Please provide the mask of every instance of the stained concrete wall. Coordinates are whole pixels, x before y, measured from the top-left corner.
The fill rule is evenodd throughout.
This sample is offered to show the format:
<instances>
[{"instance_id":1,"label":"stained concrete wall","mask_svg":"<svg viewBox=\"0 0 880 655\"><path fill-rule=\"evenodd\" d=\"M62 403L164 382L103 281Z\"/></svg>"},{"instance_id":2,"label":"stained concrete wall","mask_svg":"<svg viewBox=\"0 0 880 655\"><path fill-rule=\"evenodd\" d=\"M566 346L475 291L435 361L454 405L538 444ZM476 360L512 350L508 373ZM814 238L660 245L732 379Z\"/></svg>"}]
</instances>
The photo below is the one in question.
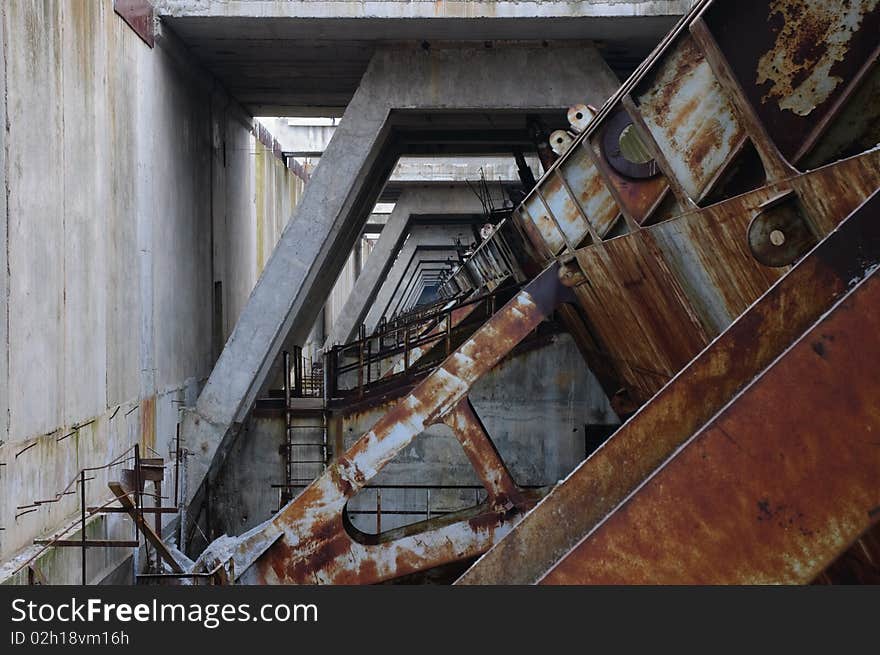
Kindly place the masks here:
<instances>
[{"instance_id":1,"label":"stained concrete wall","mask_svg":"<svg viewBox=\"0 0 880 655\"><path fill-rule=\"evenodd\" d=\"M560 333L507 358L475 385L469 397L515 480L522 485L549 485L565 477L585 456L585 425L607 425L619 423L602 389L583 361L570 335ZM278 490L270 486L283 481L284 418L250 418L232 447L210 495L212 538L226 534L240 534L267 519L278 506ZM380 472L370 484L417 485L480 485L458 441L445 425L430 426ZM427 495L425 488L382 490L382 531L425 519ZM392 407L388 403L367 411L343 412L340 422L345 449L349 447ZM432 515L442 511L460 509L485 499L485 493L471 489L432 489L430 503ZM375 532L376 489L366 488L349 503L353 525L366 532ZM321 441L321 431L297 430L294 438L304 443ZM321 449L297 449L304 459L319 458ZM294 476L315 475L316 470L302 465L294 470ZM314 424L316 419L302 418L303 424Z\"/></svg>"},{"instance_id":2,"label":"stained concrete wall","mask_svg":"<svg viewBox=\"0 0 880 655\"><path fill-rule=\"evenodd\" d=\"M256 195L255 199L257 239L257 274L253 279L253 284L262 271L289 218L298 202L304 187L304 181L294 175L278 157L257 140L255 156Z\"/></svg>"},{"instance_id":3,"label":"stained concrete wall","mask_svg":"<svg viewBox=\"0 0 880 655\"><path fill-rule=\"evenodd\" d=\"M297 198L297 183L278 173L275 159L258 175L251 120L168 32L150 49L112 10L112 1L43 0L2 4L3 166L5 185L2 230L0 374L0 540L0 581L12 570L10 559L33 553L32 539L54 531L79 512L78 494L63 496L59 502L28 507L33 501L53 498L81 467L103 465L135 443L168 457L181 404L193 402L215 359L216 342L227 335L259 274L256 235L262 229L265 252L280 231L283 214ZM78 553L50 553L40 563L50 583L79 582ZM90 577L97 579L131 552L105 549L90 552ZM89 532L121 538L132 534L128 520L113 516L93 520ZM108 499L107 479L119 476L117 469L95 472L87 487L89 505ZM225 322L215 326L214 281L220 281L227 299Z\"/></svg>"},{"instance_id":4,"label":"stained concrete wall","mask_svg":"<svg viewBox=\"0 0 880 655\"><path fill-rule=\"evenodd\" d=\"M341 19L411 19L512 18L530 19L547 18L564 18L573 19L606 16L619 17L681 14L693 5L693 0L630 0L626 2L611 0L447 0L439 2L427 0L286 0L281 2L268 0L155 0L161 14L171 16L222 16L248 18Z\"/></svg>"},{"instance_id":5,"label":"stained concrete wall","mask_svg":"<svg viewBox=\"0 0 880 655\"><path fill-rule=\"evenodd\" d=\"M605 394L583 360L570 336L561 333L543 344L507 358L474 385L469 398L516 482L524 486L540 486L553 484L567 475L585 457L585 426L618 423ZM378 485L480 485L458 441L445 425L430 427L383 469L370 483ZM423 489L397 490L382 490L382 530L422 520L427 516L395 514L395 510L422 512L429 506L432 513L461 509L474 503L474 490L433 491L430 500ZM346 448L350 446L380 415L357 415L343 425ZM365 489L349 502L349 510L375 512L376 490ZM355 514L352 523L364 532L375 532L375 514Z\"/></svg>"},{"instance_id":6,"label":"stained concrete wall","mask_svg":"<svg viewBox=\"0 0 880 655\"><path fill-rule=\"evenodd\" d=\"M218 155L215 167L220 169L220 179L213 189L215 207L222 202L227 207L215 222L215 281L221 281L222 302L218 313L222 313L222 333L216 356L230 334L286 223L302 194L305 182L285 166L284 162L250 132L252 119L232 103L224 120L217 122L220 133L214 148ZM225 151L225 174L223 165Z\"/></svg>"}]
</instances>

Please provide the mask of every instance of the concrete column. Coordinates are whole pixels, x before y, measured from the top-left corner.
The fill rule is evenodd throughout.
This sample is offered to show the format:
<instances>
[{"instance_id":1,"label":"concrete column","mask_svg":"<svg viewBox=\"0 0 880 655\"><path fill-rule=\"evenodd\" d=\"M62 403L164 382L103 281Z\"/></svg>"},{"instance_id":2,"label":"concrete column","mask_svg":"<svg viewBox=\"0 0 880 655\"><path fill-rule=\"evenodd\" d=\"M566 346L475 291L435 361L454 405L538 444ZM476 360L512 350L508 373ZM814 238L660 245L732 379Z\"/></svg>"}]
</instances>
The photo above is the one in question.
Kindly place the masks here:
<instances>
[{"instance_id":1,"label":"concrete column","mask_svg":"<svg viewBox=\"0 0 880 655\"><path fill-rule=\"evenodd\" d=\"M516 43L507 46L442 48L396 47L376 51L300 202L265 267L194 408L186 413L182 429L186 446L195 456L188 461L187 501L201 491L206 476L217 467L267 379L284 344L303 344L399 153L391 138L395 120L403 115L399 112L458 110L481 111L561 109L586 100L599 105L617 89L617 81L595 48L584 44L550 47Z\"/></svg>"},{"instance_id":2,"label":"concrete column","mask_svg":"<svg viewBox=\"0 0 880 655\"><path fill-rule=\"evenodd\" d=\"M435 259L432 252L424 253L419 252L417 256L413 267L411 267L412 272L408 277L401 293L394 298L390 306L390 311L385 313L390 316L398 316L407 312L414 307L415 303L430 279L435 278L443 267L442 260Z\"/></svg>"},{"instance_id":3,"label":"concrete column","mask_svg":"<svg viewBox=\"0 0 880 655\"><path fill-rule=\"evenodd\" d=\"M356 338L357 332L377 294L381 281L385 279L409 229L410 217L415 214L449 215L464 214L477 214L483 211L478 198L472 190L461 184L454 187L432 187L404 189L381 234L367 260L364 267L332 328L324 345L326 349L334 344L346 343Z\"/></svg>"}]
</instances>

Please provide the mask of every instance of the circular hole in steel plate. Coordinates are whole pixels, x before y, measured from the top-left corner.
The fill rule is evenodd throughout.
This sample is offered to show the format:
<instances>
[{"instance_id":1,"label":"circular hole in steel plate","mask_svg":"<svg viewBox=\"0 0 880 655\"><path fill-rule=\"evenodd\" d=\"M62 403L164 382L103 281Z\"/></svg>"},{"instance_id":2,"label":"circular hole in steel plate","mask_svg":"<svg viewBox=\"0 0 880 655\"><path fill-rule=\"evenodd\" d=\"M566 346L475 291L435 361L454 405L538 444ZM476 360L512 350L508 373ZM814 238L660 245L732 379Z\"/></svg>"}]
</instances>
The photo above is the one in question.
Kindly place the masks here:
<instances>
[{"instance_id":1,"label":"circular hole in steel plate","mask_svg":"<svg viewBox=\"0 0 880 655\"><path fill-rule=\"evenodd\" d=\"M621 155L628 161L634 164L644 164L650 162L653 158L638 133L634 125L630 122L621 132L618 138Z\"/></svg>"},{"instance_id":2,"label":"circular hole in steel plate","mask_svg":"<svg viewBox=\"0 0 880 655\"><path fill-rule=\"evenodd\" d=\"M653 177L659 173L657 166L632 120L626 111L620 110L607 120L603 130L600 143L602 154L613 169L618 173L627 177L637 179L645 179Z\"/></svg>"}]
</instances>

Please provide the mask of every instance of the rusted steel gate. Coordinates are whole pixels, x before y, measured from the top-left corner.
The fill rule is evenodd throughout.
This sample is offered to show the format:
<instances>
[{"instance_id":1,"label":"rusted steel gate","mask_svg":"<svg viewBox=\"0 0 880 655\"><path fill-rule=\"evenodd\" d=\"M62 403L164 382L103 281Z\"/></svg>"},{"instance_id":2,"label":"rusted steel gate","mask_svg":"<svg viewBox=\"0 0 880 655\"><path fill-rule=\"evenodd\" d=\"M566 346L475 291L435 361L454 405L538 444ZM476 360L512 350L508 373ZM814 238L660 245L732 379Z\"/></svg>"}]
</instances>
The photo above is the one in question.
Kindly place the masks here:
<instances>
[{"instance_id":1,"label":"rusted steel gate","mask_svg":"<svg viewBox=\"0 0 880 655\"><path fill-rule=\"evenodd\" d=\"M584 462L508 535L471 568L458 583L532 583L539 580L570 552L569 561L598 528L631 495L673 456L685 443L701 456L691 469L677 471L681 482L692 492L678 496L677 518L690 516L684 505L694 499L716 514L716 524L705 516L686 525L696 535L702 526L717 525L717 532L739 542L723 555L728 566L738 553L751 561L759 549L779 546L766 535L750 536L721 521L725 507L740 511L740 520L768 532L802 539L797 548L758 557L762 561L786 556L791 564L816 544L824 548L825 564L874 520L880 499L880 454L869 435L880 416L870 402L858 403L864 393L880 393L880 374L872 354L878 341L871 325L877 318L877 305L864 312L860 342L839 340L823 329L835 344L835 361L849 381L836 389L826 388L832 377L825 360L827 339L804 339L829 308L838 303L880 265L880 198L875 194L725 331L596 452ZM748 472L726 469L726 460L713 459L695 435L724 407L737 412L739 391L772 365L776 367L778 402L762 405L763 418L753 413L747 435L724 426L715 434L740 443L739 452L748 455ZM644 565L637 579L623 566L618 581L732 581L732 577L710 579L720 571L704 562L685 575L661 577L670 570ZM800 339L818 358L810 370L779 376L792 344ZM789 515L764 524L769 491L755 491L759 480L769 488L781 482L789 500L774 499L773 506L784 505ZM858 516L837 527L834 535L819 534L818 525L826 528L842 518L820 513L839 501ZM618 536L621 552L663 524L659 513L643 524L638 535ZM769 442L772 420L792 420L792 444ZM840 460L831 452L823 463L815 457L822 444L839 454L847 448L860 456L846 463L854 468L832 465ZM835 488L833 496L819 500L825 484L837 484L854 491L865 482L860 499ZM840 360L840 348L861 358L863 366L852 367ZM798 570L809 581L823 560L818 557ZM770 581L770 576L747 575L743 566L738 582ZM706 485L705 474L730 487L723 490ZM775 569L779 581L792 581L790 569ZM819 427L815 443L804 439L805 430ZM565 580L586 582L598 578L571 574ZM653 554L660 555L669 545L658 538ZM826 395L818 401L809 394L818 391ZM545 580L561 582L563 577L549 576ZM760 442L745 445L749 437Z\"/></svg>"},{"instance_id":2,"label":"rusted steel gate","mask_svg":"<svg viewBox=\"0 0 880 655\"><path fill-rule=\"evenodd\" d=\"M845 380L822 399L810 405L808 389L797 395L810 376L792 359L773 368L777 387L787 390L776 406L761 406L766 415L747 414L746 401L762 392L739 393L880 261L876 198L789 272L789 268L880 185L878 142L877 2L716 2L697 5L551 172L564 179L586 169L636 230L616 240L569 250L587 281L576 288L594 343L586 345L597 371L603 371L638 405L659 390L646 406L461 578L463 583L645 582L810 581L879 517L880 455L868 446L877 411L850 386L877 391L877 374L835 353L836 374ZM728 469L693 435L727 403L763 447L752 446L753 466ZM559 227L544 243L564 257L567 246L559 241L566 222L540 187L519 217L529 231ZM624 507L639 505L658 484L679 494L679 510L654 504L641 525L616 530L615 507L638 489ZM876 306L860 302L861 319L855 319L856 342L874 341L862 355L876 369ZM612 138L624 150L628 120L638 132L646 163L627 177ZM768 506L779 534L768 537L767 494L758 490L774 481L783 484L789 500ZM828 466L809 474L816 461L802 454L816 452L819 444L848 451L849 459L828 457ZM786 442L769 420L785 416L790 431L804 431L804 441ZM656 469L685 442L694 444L677 457L693 467ZM703 484L706 473L735 484L723 489ZM710 549L721 533L732 539L723 555ZM721 334L680 373L681 362ZM816 503L816 492L832 490L840 497ZM669 220L662 203L686 210ZM747 311L742 312L779 276L785 276ZM771 456L788 462L781 469L759 459ZM738 503L741 514L724 514L726 503ZM812 373L832 380L835 376L818 365ZM854 429L854 445L837 432ZM724 424L710 434L726 439ZM621 567L618 556L633 558Z\"/></svg>"},{"instance_id":3,"label":"rusted steel gate","mask_svg":"<svg viewBox=\"0 0 880 655\"><path fill-rule=\"evenodd\" d=\"M835 558L872 526L880 514L880 455L876 435L880 434L880 370L880 339L864 337L880 333L880 275L875 272L857 286L714 419L696 433L680 450L541 578L541 584L723 584L809 583L822 573ZM871 220L880 219L876 210Z\"/></svg>"},{"instance_id":4,"label":"rusted steel gate","mask_svg":"<svg viewBox=\"0 0 880 655\"><path fill-rule=\"evenodd\" d=\"M833 501L821 503L823 525L801 520L805 505L775 499L801 492L813 502L804 468L828 451L834 423L856 433L878 417L864 397L844 394L846 378L820 405L818 386L803 394L816 402L805 415L797 398L778 395L792 376L803 383L813 367L832 382L850 365L868 389L877 381L840 344L857 338L874 341L866 351L877 362L875 280L851 290L850 283L870 275L876 253L859 250L865 242L877 243L875 206L867 206L834 230L880 187L878 34L880 30L879 0L701 0L584 128L524 201L448 283L450 296L498 283L504 246L520 241L518 269L536 277L275 518L239 538L214 542L197 563L206 570L231 557L239 581L254 583L363 583L380 581L490 551L463 578L469 582L595 581L632 555L629 581L808 581L879 516L867 504L880 472L876 454L858 449L858 433L822 475ZM557 308L598 380L623 412L643 407L611 440L514 527L538 498L517 488L466 399L469 387ZM346 502L427 425L443 421L455 431L490 495L484 506L376 536L360 534L345 519ZM650 546L650 534L679 554L714 529L709 513L741 481L736 501L746 509L764 481L780 493L767 500L772 520L807 532L801 540L786 532L765 545L773 555L764 570L748 565L760 552L750 541L763 538L743 516L722 518L740 550L725 554L721 539L702 541L719 547L681 571ZM751 440L786 459L783 471L734 458L722 424L703 426L731 400L724 419L747 426ZM668 514L673 508L663 489L673 489L699 520L694 534ZM809 351L828 329L841 336L820 362L811 362ZM773 398L779 420L769 425L754 411ZM721 553L737 560L714 575L710 560ZM618 513L610 512L644 481L643 491ZM693 488L695 468L718 484ZM685 442L692 444L665 467L657 468ZM804 428L804 441L794 442L785 431ZM600 540L598 533L577 546L607 515ZM641 525L659 512L652 533Z\"/></svg>"}]
</instances>

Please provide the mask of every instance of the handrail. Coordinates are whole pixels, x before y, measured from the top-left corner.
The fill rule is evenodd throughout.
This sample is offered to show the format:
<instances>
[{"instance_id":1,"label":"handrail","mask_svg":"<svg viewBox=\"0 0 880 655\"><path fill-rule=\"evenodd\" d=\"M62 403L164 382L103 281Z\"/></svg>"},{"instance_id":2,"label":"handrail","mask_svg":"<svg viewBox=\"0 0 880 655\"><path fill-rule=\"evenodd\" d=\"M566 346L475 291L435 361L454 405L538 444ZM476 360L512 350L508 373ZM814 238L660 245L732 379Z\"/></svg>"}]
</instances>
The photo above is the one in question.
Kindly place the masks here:
<instances>
[{"instance_id":1,"label":"handrail","mask_svg":"<svg viewBox=\"0 0 880 655\"><path fill-rule=\"evenodd\" d=\"M133 457L125 458L123 457L133 450L135 446L133 445L108 463L100 466L92 467L85 467L78 472L68 485L63 488L61 492L56 493L54 498L50 499L35 501L29 505L17 506L16 509L40 508L43 505L57 502L65 495L69 495L76 492L71 492L70 489L80 482L82 472L96 471L108 468L134 459ZM23 514L17 514L16 517L20 516Z\"/></svg>"},{"instance_id":2,"label":"handrail","mask_svg":"<svg viewBox=\"0 0 880 655\"><path fill-rule=\"evenodd\" d=\"M52 537L50 542L44 544L41 549L13 571L11 575L15 575L27 566L34 562L42 554L69 533L76 527L82 525L80 520L74 521L66 528ZM91 517L112 504L116 502L122 497L130 496L135 492L133 491L121 496L114 495L110 500L100 506L94 508L87 513L87 517Z\"/></svg>"},{"instance_id":3,"label":"handrail","mask_svg":"<svg viewBox=\"0 0 880 655\"><path fill-rule=\"evenodd\" d=\"M335 346L327 353L331 397L338 391L351 392L356 390L362 397L365 387L376 381L386 381L400 373L406 374L426 368L411 360L411 354L417 350L416 361L425 361L424 356L440 342L446 342L447 352L451 347L452 333L461 334L460 325L464 323L474 310L467 311L453 326L452 316L457 312L484 303L490 316L494 313L497 297L505 293L516 292L523 284L508 280L495 289L456 300L437 303L443 307L419 316L419 321L411 320L403 325L385 327L371 335L341 346ZM394 363L385 373L380 371L374 380L372 374L374 366L401 354L403 355L403 371L397 370L401 362ZM353 373L357 375L356 385L349 388L340 388L341 376ZM339 355L356 359L345 364ZM378 342L378 349L373 350L374 342ZM386 340L390 341L390 347L386 347ZM446 323L445 330L442 326L444 319Z\"/></svg>"},{"instance_id":4,"label":"handrail","mask_svg":"<svg viewBox=\"0 0 880 655\"><path fill-rule=\"evenodd\" d=\"M516 290L523 285L520 283L509 285L503 285L493 290L468 299L468 297L447 308L431 314L429 318L434 318L457 310L470 305L475 304L506 291ZM332 347L342 351L355 348L362 343L380 338L414 324L428 321L429 317L420 317L419 319L398 325L392 328L387 327L382 331L374 331L371 335L343 344ZM446 305L454 299L447 298L441 302Z\"/></svg>"},{"instance_id":5,"label":"handrail","mask_svg":"<svg viewBox=\"0 0 880 655\"><path fill-rule=\"evenodd\" d=\"M54 498L34 501L33 504L16 507L29 510L17 516L35 511L45 504L59 502L64 496L76 493L70 489L80 483L81 502L80 519L72 521L64 528L50 537L34 554L15 569L11 575L15 575L30 565L45 552L63 540L63 538L78 526L82 532L82 544L84 549L89 546L85 534L86 519L100 513L114 503L134 496L134 505L140 509L140 499L146 496L160 501L169 497L141 490L137 475L139 464L139 444L135 443L105 464L81 468L75 477L59 492L55 494ZM85 483L96 478L86 476L86 472L100 471L125 464L131 460L135 461L136 478L135 489L121 494L114 493L113 497L97 507L86 508ZM83 550L83 584L85 584L85 555ZM163 456L154 449L147 446L155 455ZM135 455L128 456L133 450ZM179 458L175 460L179 466ZM143 521L142 513L140 520Z\"/></svg>"},{"instance_id":6,"label":"handrail","mask_svg":"<svg viewBox=\"0 0 880 655\"><path fill-rule=\"evenodd\" d=\"M149 579L215 579L221 571L225 569L227 561L222 561L209 571L205 572L168 573L142 573L136 574L136 578L140 579L144 578ZM228 563L232 566L231 562Z\"/></svg>"}]
</instances>

